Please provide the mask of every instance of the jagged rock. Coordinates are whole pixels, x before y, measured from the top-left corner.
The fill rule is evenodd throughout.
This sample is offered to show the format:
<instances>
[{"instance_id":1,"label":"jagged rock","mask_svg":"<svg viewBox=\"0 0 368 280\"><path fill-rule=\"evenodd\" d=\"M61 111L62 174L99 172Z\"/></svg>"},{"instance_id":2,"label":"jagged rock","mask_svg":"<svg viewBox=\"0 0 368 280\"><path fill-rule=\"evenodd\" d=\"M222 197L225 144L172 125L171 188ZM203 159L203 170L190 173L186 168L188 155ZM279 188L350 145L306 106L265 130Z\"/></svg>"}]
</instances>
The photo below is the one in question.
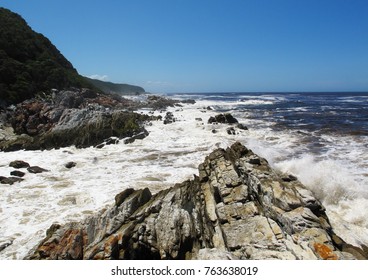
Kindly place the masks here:
<instances>
[{"instance_id":1,"label":"jagged rock","mask_svg":"<svg viewBox=\"0 0 368 280\"><path fill-rule=\"evenodd\" d=\"M78 223L71 223L50 229L45 239L33 250L28 254L27 259L354 259L367 258L366 248L361 249L346 243L334 233L323 206L298 180L284 181L283 176L271 169L266 160L257 156L253 152L237 142L227 149L218 149L211 153L199 167L199 176L152 195L148 189L135 190L127 189L115 197L115 205L96 214ZM257 158L259 163L252 164Z\"/></svg>"},{"instance_id":2,"label":"jagged rock","mask_svg":"<svg viewBox=\"0 0 368 280\"><path fill-rule=\"evenodd\" d=\"M12 171L11 170L10 175L18 177L24 177L25 173L21 171L17 170L13 170L15 171Z\"/></svg>"},{"instance_id":3,"label":"jagged rock","mask_svg":"<svg viewBox=\"0 0 368 280\"><path fill-rule=\"evenodd\" d=\"M208 124L215 123L233 124L238 123L238 120L235 118L229 113L224 113L226 114L221 114L217 115L214 117L211 116L208 121Z\"/></svg>"},{"instance_id":4,"label":"jagged rock","mask_svg":"<svg viewBox=\"0 0 368 280\"><path fill-rule=\"evenodd\" d=\"M50 171L49 170L42 168L38 166L32 166L27 168L28 172L36 174L46 172Z\"/></svg>"},{"instance_id":5,"label":"jagged rock","mask_svg":"<svg viewBox=\"0 0 368 280\"><path fill-rule=\"evenodd\" d=\"M63 91L56 91L47 99L43 100L33 99L27 100L17 105L16 109L10 113L9 121L13 128L15 134L12 139L0 139L0 149L4 151L12 151L22 149L32 150L39 149L48 149L57 148L74 145L80 148L98 145L109 137L125 138L138 134L143 131L143 122L149 119L149 116L131 112L126 110L138 105L133 105L121 97L116 97L112 95L93 94L89 90L81 89L71 89Z\"/></svg>"},{"instance_id":6,"label":"jagged rock","mask_svg":"<svg viewBox=\"0 0 368 280\"><path fill-rule=\"evenodd\" d=\"M30 164L24 161L20 160L14 160L16 161L12 161L9 165L9 166L17 169L26 168L30 167Z\"/></svg>"}]
</instances>

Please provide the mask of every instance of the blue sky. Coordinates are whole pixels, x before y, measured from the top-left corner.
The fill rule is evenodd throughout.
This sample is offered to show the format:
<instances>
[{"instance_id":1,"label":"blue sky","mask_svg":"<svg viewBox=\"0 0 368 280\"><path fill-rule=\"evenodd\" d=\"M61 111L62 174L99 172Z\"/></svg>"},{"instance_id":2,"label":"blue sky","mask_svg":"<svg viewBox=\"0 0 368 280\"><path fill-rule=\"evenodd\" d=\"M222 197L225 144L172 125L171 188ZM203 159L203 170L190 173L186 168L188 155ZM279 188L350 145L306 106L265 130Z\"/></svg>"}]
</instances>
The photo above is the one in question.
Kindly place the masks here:
<instances>
[{"instance_id":1,"label":"blue sky","mask_svg":"<svg viewBox=\"0 0 368 280\"><path fill-rule=\"evenodd\" d=\"M0 5L20 14L34 30L43 34L49 38L82 75L100 77L108 81L137 84L152 92L192 92L281 91L368 91L368 1L364 0L218 0L85 0L0 0Z\"/></svg>"}]
</instances>

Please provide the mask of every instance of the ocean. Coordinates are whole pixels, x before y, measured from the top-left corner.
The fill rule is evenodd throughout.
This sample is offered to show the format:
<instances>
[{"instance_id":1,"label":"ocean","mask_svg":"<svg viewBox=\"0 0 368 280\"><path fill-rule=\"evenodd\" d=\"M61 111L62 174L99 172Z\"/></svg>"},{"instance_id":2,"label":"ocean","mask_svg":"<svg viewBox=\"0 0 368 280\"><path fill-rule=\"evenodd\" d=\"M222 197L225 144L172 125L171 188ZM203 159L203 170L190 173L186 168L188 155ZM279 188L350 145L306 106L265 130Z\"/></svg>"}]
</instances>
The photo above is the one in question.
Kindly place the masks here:
<instances>
[{"instance_id":1,"label":"ocean","mask_svg":"<svg viewBox=\"0 0 368 280\"><path fill-rule=\"evenodd\" d=\"M0 244L11 244L0 252L0 259L20 259L45 236L45 231L54 223L63 223L80 220L113 204L115 195L127 188L150 188L154 193L199 174L197 167L211 151L219 147L225 148L235 142L239 141L267 160L278 171L294 175L314 193L324 206L336 233L352 245L368 244L368 191L368 93L192 93L188 94L168 94L172 98L197 100L195 104L184 104L180 107L168 108L177 120L173 123L165 125L161 120L146 125L150 136L127 145L122 142L99 149L94 148L78 149L71 147L46 151L34 151L0 152L0 176L9 176L9 162L13 160L23 160L51 171L39 174L27 174L24 181L13 185L0 185ZM228 135L225 124L208 124L207 119L221 112L229 112L249 129L243 130L236 129L236 135ZM63 165L70 161L77 162L76 168L68 169ZM165 116L166 112L157 111L153 114ZM150 113L148 109L140 112Z\"/></svg>"}]
</instances>

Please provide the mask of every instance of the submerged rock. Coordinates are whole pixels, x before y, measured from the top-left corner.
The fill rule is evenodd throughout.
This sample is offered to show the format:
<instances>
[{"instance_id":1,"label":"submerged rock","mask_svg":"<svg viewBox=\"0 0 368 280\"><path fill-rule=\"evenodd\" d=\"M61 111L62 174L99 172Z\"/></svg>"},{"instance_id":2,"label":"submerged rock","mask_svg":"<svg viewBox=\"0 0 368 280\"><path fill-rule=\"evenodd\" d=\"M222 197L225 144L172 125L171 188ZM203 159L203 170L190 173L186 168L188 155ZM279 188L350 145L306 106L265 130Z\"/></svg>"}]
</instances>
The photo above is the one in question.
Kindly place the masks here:
<instances>
[{"instance_id":1,"label":"submerged rock","mask_svg":"<svg viewBox=\"0 0 368 280\"><path fill-rule=\"evenodd\" d=\"M135 190L127 189L115 197L115 205L78 223L70 223L50 229L45 239L33 250L28 254L27 259L311 259L346 259L367 258L367 253L363 250L348 244L335 234L322 205L298 180L285 180L269 166L266 160L257 156L253 152L237 142L227 149L218 149L211 153L199 167L199 176L152 195L148 189Z\"/></svg>"}]
</instances>

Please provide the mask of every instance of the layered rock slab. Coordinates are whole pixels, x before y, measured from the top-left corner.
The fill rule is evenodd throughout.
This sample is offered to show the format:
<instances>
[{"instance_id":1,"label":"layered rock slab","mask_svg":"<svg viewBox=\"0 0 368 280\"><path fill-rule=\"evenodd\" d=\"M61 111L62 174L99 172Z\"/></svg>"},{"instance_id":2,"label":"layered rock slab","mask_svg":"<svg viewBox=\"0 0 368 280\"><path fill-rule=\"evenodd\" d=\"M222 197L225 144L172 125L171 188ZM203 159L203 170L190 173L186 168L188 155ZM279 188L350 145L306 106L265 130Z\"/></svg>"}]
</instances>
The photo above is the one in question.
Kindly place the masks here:
<instances>
[{"instance_id":1,"label":"layered rock slab","mask_svg":"<svg viewBox=\"0 0 368 280\"><path fill-rule=\"evenodd\" d=\"M296 178L279 174L272 169L265 159L259 157L238 142L227 149L218 149L211 153L199 167L199 176L153 195L148 189L135 190L127 189L115 197L115 205L92 216L79 223L69 223L65 225L52 225L47 232L47 237L25 258L30 259L366 259L367 255L364 251L345 242L334 233L323 206Z\"/></svg>"}]
</instances>

